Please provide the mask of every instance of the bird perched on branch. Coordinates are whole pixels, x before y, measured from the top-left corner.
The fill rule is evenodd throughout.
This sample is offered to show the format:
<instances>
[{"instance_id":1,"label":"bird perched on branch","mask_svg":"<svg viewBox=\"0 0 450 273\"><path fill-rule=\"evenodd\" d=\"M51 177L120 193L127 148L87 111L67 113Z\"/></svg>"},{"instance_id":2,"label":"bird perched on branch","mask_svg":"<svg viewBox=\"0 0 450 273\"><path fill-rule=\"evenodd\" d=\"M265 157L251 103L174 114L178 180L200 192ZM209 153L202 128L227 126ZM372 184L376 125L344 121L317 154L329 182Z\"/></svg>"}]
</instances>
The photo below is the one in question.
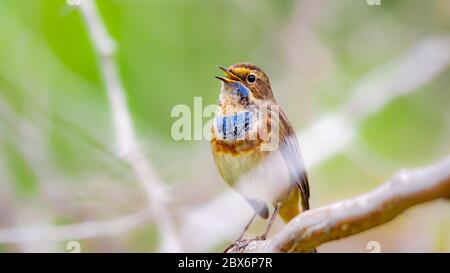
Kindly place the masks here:
<instances>
[{"instance_id":1,"label":"bird perched on branch","mask_svg":"<svg viewBox=\"0 0 450 273\"><path fill-rule=\"evenodd\" d=\"M252 64L244 63L239 63L226 68L217 66L225 72L225 77L216 76L222 83L219 101L219 109L216 114L212 129L211 145L213 156L221 176L229 186L241 194L255 211L249 222L236 242L241 241L246 231L257 215L265 219L269 216L268 204L273 204L274 210L264 233L255 239L264 241L278 213L286 223L303 211L309 209L309 199L310 195L307 175L295 133L285 114L280 108L272 92L268 76L258 67Z\"/></svg>"}]
</instances>

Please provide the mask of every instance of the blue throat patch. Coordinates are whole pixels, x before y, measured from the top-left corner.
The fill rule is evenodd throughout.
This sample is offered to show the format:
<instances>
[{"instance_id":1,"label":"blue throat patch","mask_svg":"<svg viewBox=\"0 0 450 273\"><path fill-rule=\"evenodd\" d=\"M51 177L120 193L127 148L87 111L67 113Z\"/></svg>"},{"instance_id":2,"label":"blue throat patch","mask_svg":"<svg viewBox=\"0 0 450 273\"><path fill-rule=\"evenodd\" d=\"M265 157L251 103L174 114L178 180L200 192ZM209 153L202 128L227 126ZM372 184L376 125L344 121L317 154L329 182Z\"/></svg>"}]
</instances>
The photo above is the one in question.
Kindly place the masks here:
<instances>
[{"instance_id":1,"label":"blue throat patch","mask_svg":"<svg viewBox=\"0 0 450 273\"><path fill-rule=\"evenodd\" d=\"M216 133L219 138L227 140L244 140L246 134L250 129L254 120L254 116L253 112L245 111L246 112L235 113L234 115L222 116L215 116L215 123Z\"/></svg>"},{"instance_id":2,"label":"blue throat patch","mask_svg":"<svg viewBox=\"0 0 450 273\"><path fill-rule=\"evenodd\" d=\"M242 97L243 97L247 98L249 95L249 91L247 87L243 84L240 82L234 82L232 83L231 84L232 88Z\"/></svg>"}]
</instances>

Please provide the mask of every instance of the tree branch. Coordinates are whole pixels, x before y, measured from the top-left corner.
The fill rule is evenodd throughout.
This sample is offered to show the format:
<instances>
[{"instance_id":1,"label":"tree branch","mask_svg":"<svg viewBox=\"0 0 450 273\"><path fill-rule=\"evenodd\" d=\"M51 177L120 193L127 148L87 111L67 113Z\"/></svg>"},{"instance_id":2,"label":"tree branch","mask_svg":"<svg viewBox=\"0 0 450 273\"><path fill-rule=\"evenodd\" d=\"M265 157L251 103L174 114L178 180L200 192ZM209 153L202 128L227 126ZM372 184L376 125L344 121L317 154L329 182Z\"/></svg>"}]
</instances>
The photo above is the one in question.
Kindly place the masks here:
<instances>
[{"instance_id":1,"label":"tree branch","mask_svg":"<svg viewBox=\"0 0 450 273\"><path fill-rule=\"evenodd\" d=\"M448 198L450 194L450 156L436 164L413 170L400 172L390 180L371 192L360 196L306 212L296 217L269 241L254 241L248 244L234 247L228 252L308 252L326 242L350 236L383 224L393 219L407 209L415 205L442 198Z\"/></svg>"}]
</instances>

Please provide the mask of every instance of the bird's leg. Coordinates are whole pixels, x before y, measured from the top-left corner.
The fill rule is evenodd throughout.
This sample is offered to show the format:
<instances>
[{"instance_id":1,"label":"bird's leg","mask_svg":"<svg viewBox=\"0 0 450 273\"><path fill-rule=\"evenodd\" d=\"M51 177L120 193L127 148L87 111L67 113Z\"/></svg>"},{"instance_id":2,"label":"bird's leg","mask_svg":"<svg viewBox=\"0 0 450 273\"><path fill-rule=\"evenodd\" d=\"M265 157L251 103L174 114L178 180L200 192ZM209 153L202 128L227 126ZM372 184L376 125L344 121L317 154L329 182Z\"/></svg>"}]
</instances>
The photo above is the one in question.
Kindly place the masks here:
<instances>
[{"instance_id":1,"label":"bird's leg","mask_svg":"<svg viewBox=\"0 0 450 273\"><path fill-rule=\"evenodd\" d=\"M232 248L241 242L246 232L250 226L251 224L254 220L257 214L256 210L253 215L249 221L246 225L244 229L238 239L236 240L225 249L224 252L225 253L230 249Z\"/></svg>"},{"instance_id":2,"label":"bird's leg","mask_svg":"<svg viewBox=\"0 0 450 273\"><path fill-rule=\"evenodd\" d=\"M281 206L281 204L277 202L276 204L275 202L275 208L273 213L270 219L265 231L261 236L257 237L258 240L266 240L267 238L267 236L272 226Z\"/></svg>"},{"instance_id":3,"label":"bird's leg","mask_svg":"<svg viewBox=\"0 0 450 273\"><path fill-rule=\"evenodd\" d=\"M247 224L239 237L236 241L238 241L242 240L242 239L244 236L246 232L249 228L251 224L254 220L257 214L257 212L254 212L253 216L251 218Z\"/></svg>"},{"instance_id":4,"label":"bird's leg","mask_svg":"<svg viewBox=\"0 0 450 273\"><path fill-rule=\"evenodd\" d=\"M270 219L265 231L262 235L257 237L253 239L243 240L242 239L245 233L246 232L253 221L257 214L256 211L248 223L245 227L242 233L238 239L224 250L224 253L226 253L231 249L234 247L240 248L244 248L251 242L257 240L266 240L269 232L275 220L281 206L281 203L275 203L275 208L273 213Z\"/></svg>"}]
</instances>

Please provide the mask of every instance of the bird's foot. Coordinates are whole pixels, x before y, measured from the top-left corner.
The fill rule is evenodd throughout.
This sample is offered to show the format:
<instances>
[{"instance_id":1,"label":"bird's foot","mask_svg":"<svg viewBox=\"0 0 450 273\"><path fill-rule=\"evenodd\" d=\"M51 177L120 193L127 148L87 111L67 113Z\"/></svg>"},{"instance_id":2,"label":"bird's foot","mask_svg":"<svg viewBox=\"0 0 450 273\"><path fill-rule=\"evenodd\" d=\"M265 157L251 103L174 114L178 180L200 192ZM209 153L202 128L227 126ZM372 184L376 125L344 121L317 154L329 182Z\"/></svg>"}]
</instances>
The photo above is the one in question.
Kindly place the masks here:
<instances>
[{"instance_id":1,"label":"bird's foot","mask_svg":"<svg viewBox=\"0 0 450 273\"><path fill-rule=\"evenodd\" d=\"M235 241L226 248L223 252L226 253L230 250L233 249L238 252L244 250L251 242L258 241L263 241L267 239L267 236L265 235L261 235L263 236L258 236L254 238L248 239L239 239Z\"/></svg>"}]
</instances>

